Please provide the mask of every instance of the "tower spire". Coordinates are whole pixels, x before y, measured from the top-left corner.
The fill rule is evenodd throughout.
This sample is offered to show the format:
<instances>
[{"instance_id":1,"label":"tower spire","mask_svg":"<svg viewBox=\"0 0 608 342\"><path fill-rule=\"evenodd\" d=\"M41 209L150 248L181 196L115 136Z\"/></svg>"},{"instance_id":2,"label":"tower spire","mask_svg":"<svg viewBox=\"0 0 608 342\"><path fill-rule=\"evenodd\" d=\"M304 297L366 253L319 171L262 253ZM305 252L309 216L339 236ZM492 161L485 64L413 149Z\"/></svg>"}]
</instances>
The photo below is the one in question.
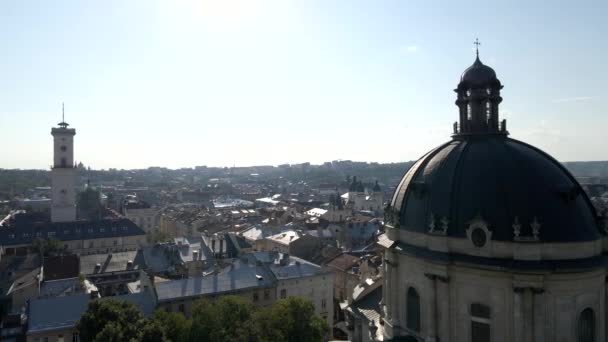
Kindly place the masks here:
<instances>
[{"instance_id":1,"label":"tower spire","mask_svg":"<svg viewBox=\"0 0 608 342\"><path fill-rule=\"evenodd\" d=\"M481 44L478 39L477 37L474 43L473 43L476 47L476 57L479 58L479 49L478 49Z\"/></svg>"},{"instance_id":2,"label":"tower spire","mask_svg":"<svg viewBox=\"0 0 608 342\"><path fill-rule=\"evenodd\" d=\"M65 121L65 111L64 102L62 102L62 121L57 125L65 129L65 128L70 125L66 122Z\"/></svg>"}]
</instances>

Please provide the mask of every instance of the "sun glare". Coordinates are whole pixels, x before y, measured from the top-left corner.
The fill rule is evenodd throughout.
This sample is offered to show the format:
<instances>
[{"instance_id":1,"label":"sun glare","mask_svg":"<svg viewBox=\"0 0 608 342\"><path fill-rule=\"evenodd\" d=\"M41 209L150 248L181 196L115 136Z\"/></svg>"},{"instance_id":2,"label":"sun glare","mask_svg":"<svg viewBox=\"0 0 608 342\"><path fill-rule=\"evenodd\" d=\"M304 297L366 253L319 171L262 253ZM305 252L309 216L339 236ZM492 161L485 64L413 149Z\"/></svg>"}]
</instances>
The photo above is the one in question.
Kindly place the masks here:
<instances>
[{"instance_id":1,"label":"sun glare","mask_svg":"<svg viewBox=\"0 0 608 342\"><path fill-rule=\"evenodd\" d=\"M182 20L189 19L194 24L200 25L209 30L228 32L233 32L245 30L257 24L261 19L262 15L269 11L270 1L230 0L178 0L169 2L170 6L174 6L180 14L178 20Z\"/></svg>"}]
</instances>

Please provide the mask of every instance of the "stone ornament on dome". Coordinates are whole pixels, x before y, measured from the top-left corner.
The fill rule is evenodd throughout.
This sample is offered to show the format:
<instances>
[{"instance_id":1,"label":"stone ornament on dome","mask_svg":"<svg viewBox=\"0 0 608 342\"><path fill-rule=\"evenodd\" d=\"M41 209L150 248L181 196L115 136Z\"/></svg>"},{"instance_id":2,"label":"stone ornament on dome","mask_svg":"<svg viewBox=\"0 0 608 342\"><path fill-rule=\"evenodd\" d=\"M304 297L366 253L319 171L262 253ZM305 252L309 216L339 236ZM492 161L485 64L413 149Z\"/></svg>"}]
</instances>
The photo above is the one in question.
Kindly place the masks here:
<instances>
[{"instance_id":1,"label":"stone ornament on dome","mask_svg":"<svg viewBox=\"0 0 608 342\"><path fill-rule=\"evenodd\" d=\"M541 225L538 221L537 217L534 217L533 221L531 224L533 239L535 240L539 240L539 237Z\"/></svg>"},{"instance_id":2,"label":"stone ornament on dome","mask_svg":"<svg viewBox=\"0 0 608 342\"><path fill-rule=\"evenodd\" d=\"M444 236L447 235L448 225L449 227L449 221L447 217L443 217L437 222L435 215L431 213L429 220L429 226L428 224L429 230L427 231L431 234ZM438 228L438 224L439 222L439 226Z\"/></svg>"},{"instance_id":3,"label":"stone ornament on dome","mask_svg":"<svg viewBox=\"0 0 608 342\"><path fill-rule=\"evenodd\" d=\"M521 230L521 225L517 216L516 216L514 220L514 222L512 226L513 227L514 239L514 240L518 240L520 238Z\"/></svg>"},{"instance_id":4,"label":"stone ornament on dome","mask_svg":"<svg viewBox=\"0 0 608 342\"><path fill-rule=\"evenodd\" d=\"M442 235L447 235L447 233L449 222L448 218L444 216L441 220L441 231Z\"/></svg>"},{"instance_id":5,"label":"stone ornament on dome","mask_svg":"<svg viewBox=\"0 0 608 342\"><path fill-rule=\"evenodd\" d=\"M519 242L535 242L540 240L540 231L541 225L539 222L537 217L535 216L530 224L530 228L529 235L521 235L521 229L522 227L519 221L518 217L515 217L513 225L512 224L514 237L513 240Z\"/></svg>"},{"instance_id":6,"label":"stone ornament on dome","mask_svg":"<svg viewBox=\"0 0 608 342\"><path fill-rule=\"evenodd\" d=\"M429 233L435 233L436 222L435 221L435 217L433 213L430 214L429 225Z\"/></svg>"}]
</instances>

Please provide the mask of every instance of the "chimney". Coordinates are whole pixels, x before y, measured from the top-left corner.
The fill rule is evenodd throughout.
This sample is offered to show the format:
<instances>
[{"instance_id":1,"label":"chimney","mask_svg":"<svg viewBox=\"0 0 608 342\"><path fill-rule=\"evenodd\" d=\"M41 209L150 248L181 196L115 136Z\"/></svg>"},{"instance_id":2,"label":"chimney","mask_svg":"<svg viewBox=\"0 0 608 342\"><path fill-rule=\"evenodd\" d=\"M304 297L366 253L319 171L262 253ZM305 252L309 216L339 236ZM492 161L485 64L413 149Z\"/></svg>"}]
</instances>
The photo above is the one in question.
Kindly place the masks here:
<instances>
[{"instance_id":1,"label":"chimney","mask_svg":"<svg viewBox=\"0 0 608 342\"><path fill-rule=\"evenodd\" d=\"M101 269L101 264L99 263L98 262L95 266L94 272L93 273L95 274L100 273Z\"/></svg>"},{"instance_id":2,"label":"chimney","mask_svg":"<svg viewBox=\"0 0 608 342\"><path fill-rule=\"evenodd\" d=\"M198 250L194 250L196 251L193 251L193 260L196 260L194 261L198 260Z\"/></svg>"},{"instance_id":3,"label":"chimney","mask_svg":"<svg viewBox=\"0 0 608 342\"><path fill-rule=\"evenodd\" d=\"M280 265L283 266L288 265L289 263L290 257L288 253L284 253L280 261Z\"/></svg>"},{"instance_id":4,"label":"chimney","mask_svg":"<svg viewBox=\"0 0 608 342\"><path fill-rule=\"evenodd\" d=\"M127 263L127 270L129 270L133 269L133 262L132 260L128 260Z\"/></svg>"},{"instance_id":5,"label":"chimney","mask_svg":"<svg viewBox=\"0 0 608 342\"><path fill-rule=\"evenodd\" d=\"M220 255L221 257L224 251L223 249L224 239L221 239L219 240L220 244L219 249Z\"/></svg>"},{"instance_id":6,"label":"chimney","mask_svg":"<svg viewBox=\"0 0 608 342\"><path fill-rule=\"evenodd\" d=\"M216 243L215 239L212 239L211 242L211 248L214 253L215 253L215 241Z\"/></svg>"}]
</instances>

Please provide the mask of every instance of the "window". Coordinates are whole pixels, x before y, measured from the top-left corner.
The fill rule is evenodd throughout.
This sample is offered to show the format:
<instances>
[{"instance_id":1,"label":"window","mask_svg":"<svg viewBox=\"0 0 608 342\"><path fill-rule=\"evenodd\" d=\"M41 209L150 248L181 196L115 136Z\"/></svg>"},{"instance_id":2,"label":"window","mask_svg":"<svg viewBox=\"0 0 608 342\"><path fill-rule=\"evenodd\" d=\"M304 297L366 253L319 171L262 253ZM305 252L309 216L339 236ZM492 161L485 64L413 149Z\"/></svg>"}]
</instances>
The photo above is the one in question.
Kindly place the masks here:
<instances>
[{"instance_id":1,"label":"window","mask_svg":"<svg viewBox=\"0 0 608 342\"><path fill-rule=\"evenodd\" d=\"M270 291L269 289L265 289L264 292L264 299L266 300L270 299Z\"/></svg>"},{"instance_id":2,"label":"window","mask_svg":"<svg viewBox=\"0 0 608 342\"><path fill-rule=\"evenodd\" d=\"M89 248L93 248L94 244L93 240L92 242L91 240L89 243Z\"/></svg>"},{"instance_id":3,"label":"window","mask_svg":"<svg viewBox=\"0 0 608 342\"><path fill-rule=\"evenodd\" d=\"M581 313L578 319L577 328L578 342L595 342L595 319L593 310L590 308L585 308Z\"/></svg>"},{"instance_id":4,"label":"window","mask_svg":"<svg viewBox=\"0 0 608 342\"><path fill-rule=\"evenodd\" d=\"M472 109L470 104L467 104L467 120L472 120Z\"/></svg>"},{"instance_id":5,"label":"window","mask_svg":"<svg viewBox=\"0 0 608 342\"><path fill-rule=\"evenodd\" d=\"M321 302L321 307L322 309L326 309L327 305L327 301L326 299L322 299Z\"/></svg>"},{"instance_id":6,"label":"window","mask_svg":"<svg viewBox=\"0 0 608 342\"><path fill-rule=\"evenodd\" d=\"M61 167L65 168L66 166L67 168L67 162L66 158L61 158Z\"/></svg>"},{"instance_id":7,"label":"window","mask_svg":"<svg viewBox=\"0 0 608 342\"><path fill-rule=\"evenodd\" d=\"M407 328L416 332L420 332L420 297L417 291L412 287L410 287L407 292L407 296L406 309L407 309L406 316L406 324Z\"/></svg>"},{"instance_id":8,"label":"window","mask_svg":"<svg viewBox=\"0 0 608 342\"><path fill-rule=\"evenodd\" d=\"M282 289L280 292L280 297L281 299L285 299L287 296L287 291L286 289Z\"/></svg>"},{"instance_id":9,"label":"window","mask_svg":"<svg viewBox=\"0 0 608 342\"><path fill-rule=\"evenodd\" d=\"M491 105L490 101L486 101L486 118L488 122L490 121L491 117Z\"/></svg>"},{"instance_id":10,"label":"window","mask_svg":"<svg viewBox=\"0 0 608 342\"><path fill-rule=\"evenodd\" d=\"M490 329L491 319L491 311L489 307L485 305L476 303L470 305L471 325L471 342L487 342L491 341L491 333Z\"/></svg>"},{"instance_id":11,"label":"window","mask_svg":"<svg viewBox=\"0 0 608 342\"><path fill-rule=\"evenodd\" d=\"M178 309L179 312L183 313L185 312L185 308L183 303L181 304L179 304Z\"/></svg>"},{"instance_id":12,"label":"window","mask_svg":"<svg viewBox=\"0 0 608 342\"><path fill-rule=\"evenodd\" d=\"M57 342L64 342L64 338L62 334L59 334L57 340Z\"/></svg>"},{"instance_id":13,"label":"window","mask_svg":"<svg viewBox=\"0 0 608 342\"><path fill-rule=\"evenodd\" d=\"M257 302L259 299L259 295L257 291L253 293L253 302Z\"/></svg>"}]
</instances>

